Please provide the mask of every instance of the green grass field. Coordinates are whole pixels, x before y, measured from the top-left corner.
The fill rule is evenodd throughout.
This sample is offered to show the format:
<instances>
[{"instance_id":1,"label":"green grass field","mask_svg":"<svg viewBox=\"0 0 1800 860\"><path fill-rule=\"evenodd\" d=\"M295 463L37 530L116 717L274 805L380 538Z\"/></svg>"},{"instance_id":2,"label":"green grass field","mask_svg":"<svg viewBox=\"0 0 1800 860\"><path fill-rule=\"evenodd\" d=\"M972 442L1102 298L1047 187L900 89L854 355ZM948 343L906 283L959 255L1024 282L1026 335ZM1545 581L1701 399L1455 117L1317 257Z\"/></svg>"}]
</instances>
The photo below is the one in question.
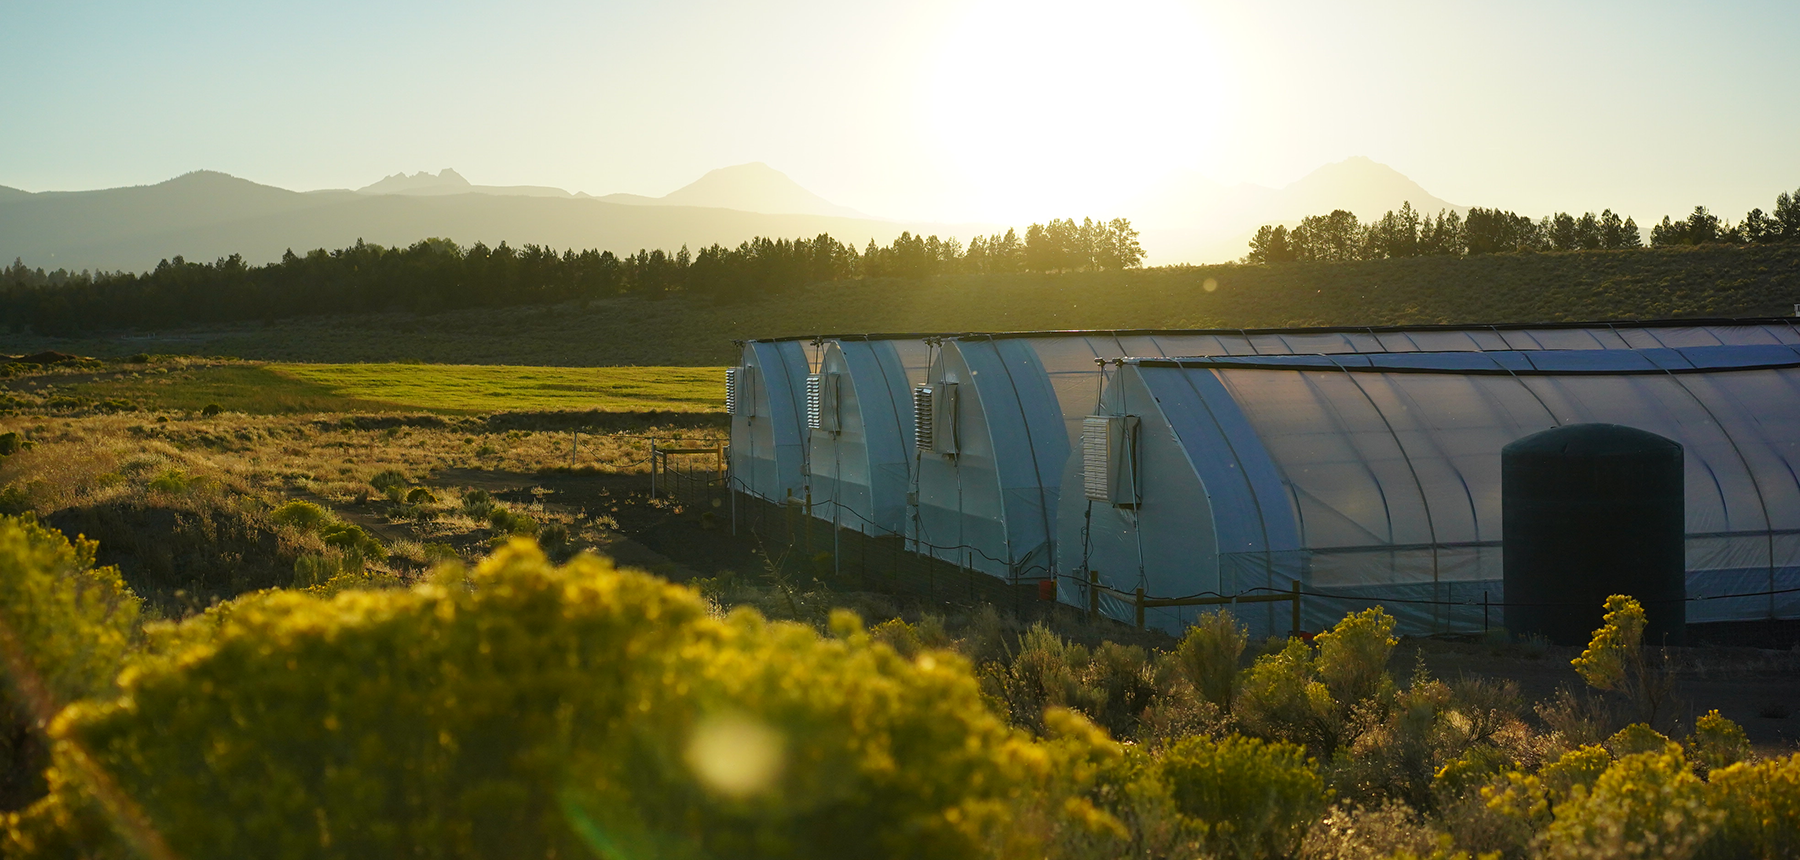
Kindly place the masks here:
<instances>
[{"instance_id":1,"label":"green grass field","mask_svg":"<svg viewBox=\"0 0 1800 860\"><path fill-rule=\"evenodd\" d=\"M281 364L257 365L230 364L195 367L163 374L108 378L72 385L72 393L97 400L120 399L151 409L199 410L212 403L228 411L256 414L323 412L428 412L466 414L511 411L705 412L721 408L723 372L713 367L532 367L493 365L361 364Z\"/></svg>"}]
</instances>

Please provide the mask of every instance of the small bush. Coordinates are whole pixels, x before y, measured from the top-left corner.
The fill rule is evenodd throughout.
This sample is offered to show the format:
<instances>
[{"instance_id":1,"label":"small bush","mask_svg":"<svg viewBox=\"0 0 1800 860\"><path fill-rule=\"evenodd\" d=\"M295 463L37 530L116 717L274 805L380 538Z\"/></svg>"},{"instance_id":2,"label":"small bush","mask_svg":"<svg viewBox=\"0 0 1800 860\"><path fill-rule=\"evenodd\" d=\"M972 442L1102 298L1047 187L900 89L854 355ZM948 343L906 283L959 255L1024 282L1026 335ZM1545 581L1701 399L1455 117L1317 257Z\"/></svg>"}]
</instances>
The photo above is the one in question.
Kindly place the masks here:
<instances>
[{"instance_id":1,"label":"small bush","mask_svg":"<svg viewBox=\"0 0 1800 860\"><path fill-rule=\"evenodd\" d=\"M1751 757L1751 749L1744 728L1724 717L1715 709L1696 719L1693 730L1686 743L1688 758L1707 772L1723 769Z\"/></svg>"},{"instance_id":2,"label":"small bush","mask_svg":"<svg viewBox=\"0 0 1800 860\"><path fill-rule=\"evenodd\" d=\"M1635 723L1625 727L1607 739L1604 746L1616 758L1642 753L1658 752L1681 753L1680 747L1664 735L1641 723Z\"/></svg>"},{"instance_id":3,"label":"small bush","mask_svg":"<svg viewBox=\"0 0 1800 860\"><path fill-rule=\"evenodd\" d=\"M24 441L22 435L15 431L11 431L4 433L0 433L0 456L9 456L22 450Z\"/></svg>"},{"instance_id":4,"label":"small bush","mask_svg":"<svg viewBox=\"0 0 1800 860\"><path fill-rule=\"evenodd\" d=\"M216 403L208 403L201 408L201 415L207 417L217 416L223 412L223 407Z\"/></svg>"},{"instance_id":5,"label":"small bush","mask_svg":"<svg viewBox=\"0 0 1800 860\"><path fill-rule=\"evenodd\" d=\"M318 531L335 520L329 511L319 505L303 500L290 500L271 512L271 519L278 524L291 526L307 531Z\"/></svg>"},{"instance_id":6,"label":"small bush","mask_svg":"<svg viewBox=\"0 0 1800 860\"><path fill-rule=\"evenodd\" d=\"M484 519L494 507L491 495L487 491L476 488L465 492L462 497L463 510L471 516Z\"/></svg>"},{"instance_id":7,"label":"small bush","mask_svg":"<svg viewBox=\"0 0 1800 860\"><path fill-rule=\"evenodd\" d=\"M428 489L423 487L415 487L406 494L405 500L408 505L418 505L435 504L438 500L436 496Z\"/></svg>"},{"instance_id":8,"label":"small bush","mask_svg":"<svg viewBox=\"0 0 1800 860\"><path fill-rule=\"evenodd\" d=\"M496 507L488 513L488 520L491 527L503 535L531 536L537 533L540 525L531 516Z\"/></svg>"},{"instance_id":9,"label":"small bush","mask_svg":"<svg viewBox=\"0 0 1800 860\"><path fill-rule=\"evenodd\" d=\"M1691 858L1719 823L1723 814L1707 804L1707 786L1694 774L1677 751L1643 752L1617 759L1596 781L1591 791L1579 793L1554 809L1555 819L1543 832L1543 856L1552 860L1567 858Z\"/></svg>"},{"instance_id":10,"label":"small bush","mask_svg":"<svg viewBox=\"0 0 1800 860\"><path fill-rule=\"evenodd\" d=\"M50 718L66 703L109 690L124 656L132 645L141 602L126 586L116 567L95 567L96 542L79 538L71 543L62 533L38 524L33 517L0 517L0 633L6 645L5 684L0 690L0 810L17 809L44 792L45 745L41 734Z\"/></svg>"},{"instance_id":11,"label":"small bush","mask_svg":"<svg viewBox=\"0 0 1800 860\"><path fill-rule=\"evenodd\" d=\"M186 493L194 483L194 479L178 469L168 469L159 474L148 482L147 487L152 490L174 495L180 495Z\"/></svg>"},{"instance_id":12,"label":"small bush","mask_svg":"<svg viewBox=\"0 0 1800 860\"><path fill-rule=\"evenodd\" d=\"M1538 774L1550 799L1558 803L1573 797L1578 787L1584 791L1592 787L1613 762L1613 756L1605 748L1595 745L1586 745L1565 753L1556 760L1545 765Z\"/></svg>"},{"instance_id":13,"label":"small bush","mask_svg":"<svg viewBox=\"0 0 1800 860\"><path fill-rule=\"evenodd\" d=\"M1800 754L1765 761L1731 765L1713 773L1709 788L1712 806L1724 814L1713 837L1703 849L1702 856L1709 860L1733 858L1800 858Z\"/></svg>"},{"instance_id":14,"label":"small bush","mask_svg":"<svg viewBox=\"0 0 1800 860\"><path fill-rule=\"evenodd\" d=\"M1227 714L1231 711L1241 671L1240 662L1247 640L1246 630L1229 612L1219 611L1203 615L1197 623L1190 627L1175 650L1174 657L1183 675L1201 696Z\"/></svg>"},{"instance_id":15,"label":"small bush","mask_svg":"<svg viewBox=\"0 0 1800 860\"><path fill-rule=\"evenodd\" d=\"M1280 651L1259 657L1245 673L1237 699L1235 715L1247 732L1262 738L1306 744L1323 755L1336 749L1339 733L1337 707L1325 685L1315 680L1311 648L1298 638L1289 640Z\"/></svg>"},{"instance_id":16,"label":"small bush","mask_svg":"<svg viewBox=\"0 0 1800 860\"><path fill-rule=\"evenodd\" d=\"M142 810L176 857L253 857L286 845L298 856L481 858L623 856L768 858L977 857L1010 839L1008 804L1047 783L1049 752L1010 731L986 709L966 664L949 655L909 662L845 625L846 635L823 639L808 627L767 622L748 610L715 620L694 593L646 575L617 572L590 556L554 569L528 544L513 544L483 564L465 582L450 579L408 590L342 593L328 601L294 592L258 594L183 624L125 677L125 696L67 710L53 728L65 757L83 749ZM79 785L65 785L12 826L7 857L47 856L18 837L63 834L94 806Z\"/></svg>"},{"instance_id":17,"label":"small bush","mask_svg":"<svg viewBox=\"0 0 1800 860\"><path fill-rule=\"evenodd\" d=\"M1174 745L1155 766L1155 771L1168 790L1179 814L1201 825L1206 849L1217 856L1248 858L1290 856L1299 845L1308 825L1319 818L1330 798L1323 781L1306 756L1303 747L1231 735L1219 741L1198 737Z\"/></svg>"},{"instance_id":18,"label":"small bush","mask_svg":"<svg viewBox=\"0 0 1800 860\"><path fill-rule=\"evenodd\" d=\"M334 522L321 529L319 533L327 545L340 548L348 552L355 552L360 559L380 560L387 558L387 552L382 544L361 527L353 524Z\"/></svg>"},{"instance_id":19,"label":"small bush","mask_svg":"<svg viewBox=\"0 0 1800 860\"><path fill-rule=\"evenodd\" d=\"M1623 595L1611 595L1605 602L1606 613L1602 627L1596 630L1587 649L1573 661L1574 668L1590 686L1603 690L1618 690L1626 683L1628 667L1641 647L1646 617L1641 605L1633 598Z\"/></svg>"},{"instance_id":20,"label":"small bush","mask_svg":"<svg viewBox=\"0 0 1800 860\"><path fill-rule=\"evenodd\" d=\"M1315 639L1318 651L1315 669L1335 700L1346 710L1367 699L1383 697L1392 692L1393 682L1385 667L1397 640L1391 635L1396 622L1382 607L1376 606L1344 618L1330 630L1319 634Z\"/></svg>"},{"instance_id":21,"label":"small bush","mask_svg":"<svg viewBox=\"0 0 1800 860\"><path fill-rule=\"evenodd\" d=\"M390 469L379 472L369 479L370 486L392 501L397 502L403 501L409 482L406 476L399 471Z\"/></svg>"}]
</instances>

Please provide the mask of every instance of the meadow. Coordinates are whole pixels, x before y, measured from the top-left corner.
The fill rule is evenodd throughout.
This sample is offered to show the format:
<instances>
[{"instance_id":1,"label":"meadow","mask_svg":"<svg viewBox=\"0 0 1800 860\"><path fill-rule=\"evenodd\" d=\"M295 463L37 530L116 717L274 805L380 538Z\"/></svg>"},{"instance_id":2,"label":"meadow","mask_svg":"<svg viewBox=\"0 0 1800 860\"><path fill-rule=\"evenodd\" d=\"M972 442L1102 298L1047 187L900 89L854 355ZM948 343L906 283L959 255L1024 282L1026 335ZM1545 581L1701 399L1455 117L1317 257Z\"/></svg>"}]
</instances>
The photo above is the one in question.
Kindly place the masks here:
<instances>
[{"instance_id":1,"label":"meadow","mask_svg":"<svg viewBox=\"0 0 1800 860\"><path fill-rule=\"evenodd\" d=\"M341 364L252 363L225 361L145 361L98 373L69 373L65 382L50 377L34 387L54 386L54 391L81 401L115 401L153 410L201 411L211 405L225 411L262 415L331 412L422 412L450 415L468 415L507 411L593 411L623 413L718 411L723 397L723 368L602 367L598 368L528 367L498 365Z\"/></svg>"}]
</instances>

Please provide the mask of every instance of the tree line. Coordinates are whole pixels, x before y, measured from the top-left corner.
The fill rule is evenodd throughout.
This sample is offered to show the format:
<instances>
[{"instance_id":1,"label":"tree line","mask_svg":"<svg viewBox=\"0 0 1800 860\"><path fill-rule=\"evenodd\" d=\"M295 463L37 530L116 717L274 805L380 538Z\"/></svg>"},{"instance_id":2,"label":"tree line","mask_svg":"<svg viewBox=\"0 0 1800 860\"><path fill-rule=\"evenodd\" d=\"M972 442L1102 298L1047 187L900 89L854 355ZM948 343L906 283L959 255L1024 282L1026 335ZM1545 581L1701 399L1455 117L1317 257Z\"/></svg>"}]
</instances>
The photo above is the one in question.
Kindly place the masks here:
<instances>
[{"instance_id":1,"label":"tree line","mask_svg":"<svg viewBox=\"0 0 1800 860\"><path fill-rule=\"evenodd\" d=\"M1417 212L1409 202L1377 219L1363 224L1349 210L1335 210L1328 215L1308 216L1294 227L1264 225L1252 237L1244 262L1253 264L1298 261L1341 261L1441 255L1457 256L1526 251L1562 251L1639 248L1644 244L1635 220L1607 211L1577 215L1564 212L1536 219L1499 209L1472 208L1465 217L1447 209L1434 216ZM1755 208L1735 226L1699 205L1689 217L1679 221L1666 217L1651 229L1650 241L1653 246L1800 241L1800 192L1779 194L1771 214Z\"/></svg>"},{"instance_id":2,"label":"tree line","mask_svg":"<svg viewBox=\"0 0 1800 860\"><path fill-rule=\"evenodd\" d=\"M925 278L939 275L1113 270L1141 266L1144 253L1128 220L1056 219L1016 232L975 237L965 246L957 239L903 233L886 247L871 240L863 250L827 235L793 240L757 237L733 248L715 244L695 252L646 249L624 256L601 250L561 251L536 245L461 246L444 238L427 239L402 248L362 242L337 250L289 251L277 262L255 267L236 254L208 263L173 257L145 273L30 269L20 259L0 272L0 317L10 329L56 335L83 331L218 323L324 314L399 311L423 312L561 302L627 295L654 297L683 294L720 301L743 301L807 284L869 278Z\"/></svg>"}]
</instances>

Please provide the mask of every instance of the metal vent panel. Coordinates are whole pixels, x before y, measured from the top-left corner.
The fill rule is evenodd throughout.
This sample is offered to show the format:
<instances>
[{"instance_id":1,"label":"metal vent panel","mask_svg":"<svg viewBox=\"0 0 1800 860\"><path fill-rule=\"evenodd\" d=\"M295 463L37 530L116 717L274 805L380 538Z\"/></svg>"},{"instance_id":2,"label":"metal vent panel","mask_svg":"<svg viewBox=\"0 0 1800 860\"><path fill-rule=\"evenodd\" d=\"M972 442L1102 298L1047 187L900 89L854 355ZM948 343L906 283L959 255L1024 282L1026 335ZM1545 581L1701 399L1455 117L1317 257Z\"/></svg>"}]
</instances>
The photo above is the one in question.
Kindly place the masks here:
<instances>
[{"instance_id":1,"label":"metal vent panel","mask_svg":"<svg viewBox=\"0 0 1800 860\"><path fill-rule=\"evenodd\" d=\"M1089 416L1084 418L1081 445L1084 495L1087 499L1124 507L1135 506L1140 503L1137 445L1139 419L1135 416Z\"/></svg>"},{"instance_id":2,"label":"metal vent panel","mask_svg":"<svg viewBox=\"0 0 1800 860\"><path fill-rule=\"evenodd\" d=\"M935 417L934 404L934 391L931 385L918 385L913 390L915 447L921 451L934 451L933 441Z\"/></svg>"},{"instance_id":3,"label":"metal vent panel","mask_svg":"<svg viewBox=\"0 0 1800 860\"><path fill-rule=\"evenodd\" d=\"M824 378L821 374L810 374L806 377L805 390L805 410L807 427L814 430L825 429L822 422Z\"/></svg>"},{"instance_id":4,"label":"metal vent panel","mask_svg":"<svg viewBox=\"0 0 1800 860\"><path fill-rule=\"evenodd\" d=\"M1083 486L1085 498L1093 501L1110 502L1111 471L1108 453L1110 429L1114 419L1104 416L1089 416L1083 420L1082 441L1083 473Z\"/></svg>"},{"instance_id":5,"label":"metal vent panel","mask_svg":"<svg viewBox=\"0 0 1800 860\"><path fill-rule=\"evenodd\" d=\"M725 369L725 411L730 415L739 415L739 411L741 378L743 369L738 367L733 367Z\"/></svg>"}]
</instances>

